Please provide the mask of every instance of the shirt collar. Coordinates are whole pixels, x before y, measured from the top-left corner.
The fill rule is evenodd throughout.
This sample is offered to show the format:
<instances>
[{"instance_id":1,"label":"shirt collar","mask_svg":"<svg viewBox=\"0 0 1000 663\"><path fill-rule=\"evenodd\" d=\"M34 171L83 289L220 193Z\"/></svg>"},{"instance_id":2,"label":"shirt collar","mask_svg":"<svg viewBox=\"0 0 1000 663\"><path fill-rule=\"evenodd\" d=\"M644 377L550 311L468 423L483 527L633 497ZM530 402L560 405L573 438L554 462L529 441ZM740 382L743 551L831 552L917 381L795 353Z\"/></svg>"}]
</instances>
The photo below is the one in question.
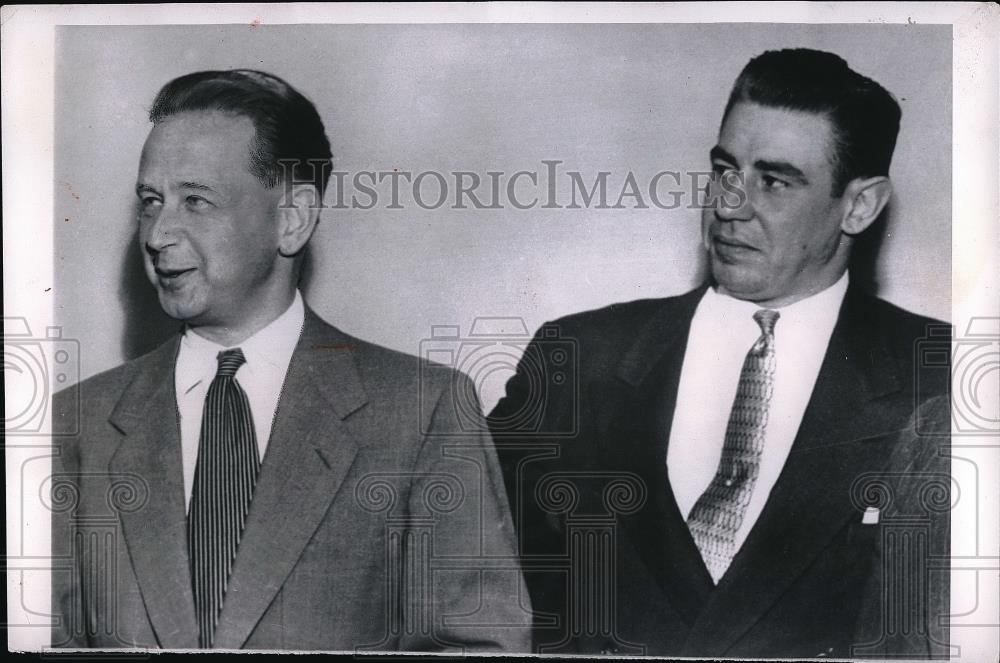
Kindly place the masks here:
<instances>
[{"instance_id":1,"label":"shirt collar","mask_svg":"<svg viewBox=\"0 0 1000 663\"><path fill-rule=\"evenodd\" d=\"M775 329L776 336L808 328L833 328L849 283L848 271L833 284L820 292L786 306L773 308L781 314ZM767 308L751 301L741 300L718 292L715 288L709 288L699 306L699 312L722 325L740 325L749 333L759 333L759 328L752 317L755 312Z\"/></svg>"},{"instance_id":2,"label":"shirt collar","mask_svg":"<svg viewBox=\"0 0 1000 663\"><path fill-rule=\"evenodd\" d=\"M242 350L247 361L246 368L252 372L257 368L264 370L286 369L304 324L304 303L300 293L297 289L292 304L276 319L237 346ZM185 328L181 341L175 371L177 392L184 395L204 380L212 381L217 371L217 354L229 348L213 342L199 335L190 328Z\"/></svg>"},{"instance_id":3,"label":"shirt collar","mask_svg":"<svg viewBox=\"0 0 1000 663\"><path fill-rule=\"evenodd\" d=\"M798 329L805 329L817 327L824 328L828 327L832 330L839 312L841 304L848 288L849 280L848 272L846 270L839 280L824 290L811 296L784 307L779 308L783 321L787 323L786 327L793 325Z\"/></svg>"}]
</instances>

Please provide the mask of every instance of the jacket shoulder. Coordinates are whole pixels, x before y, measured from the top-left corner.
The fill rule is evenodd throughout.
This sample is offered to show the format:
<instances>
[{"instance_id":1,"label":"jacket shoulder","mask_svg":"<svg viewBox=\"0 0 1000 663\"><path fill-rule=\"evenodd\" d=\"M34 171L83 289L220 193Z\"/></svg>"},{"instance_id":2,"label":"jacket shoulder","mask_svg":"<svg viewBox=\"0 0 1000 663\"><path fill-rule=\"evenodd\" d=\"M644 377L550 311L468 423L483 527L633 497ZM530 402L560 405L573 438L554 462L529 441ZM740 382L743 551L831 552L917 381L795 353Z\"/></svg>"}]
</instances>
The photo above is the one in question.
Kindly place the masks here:
<instances>
[{"instance_id":1,"label":"jacket shoulder","mask_svg":"<svg viewBox=\"0 0 1000 663\"><path fill-rule=\"evenodd\" d=\"M370 395L409 393L414 393L419 389L439 392L453 382L469 379L466 375L454 367L431 361L426 358L394 349L351 335L329 324L325 323L340 338L339 343L349 350L360 378Z\"/></svg>"},{"instance_id":2,"label":"jacket shoulder","mask_svg":"<svg viewBox=\"0 0 1000 663\"><path fill-rule=\"evenodd\" d=\"M101 394L127 383L135 370L134 365L134 360L125 363L99 373L55 393L52 397L56 403L84 395L92 396Z\"/></svg>"},{"instance_id":3,"label":"jacket shoulder","mask_svg":"<svg viewBox=\"0 0 1000 663\"><path fill-rule=\"evenodd\" d=\"M662 298L648 298L615 303L596 309L570 314L545 323L544 327L548 326L557 327L565 336L570 335L580 339L589 337L610 338L620 341L632 335L654 317L663 315L667 320L680 315L692 301L696 302L704 288L698 288L683 294ZM672 310L676 316L671 315Z\"/></svg>"},{"instance_id":4,"label":"jacket shoulder","mask_svg":"<svg viewBox=\"0 0 1000 663\"><path fill-rule=\"evenodd\" d=\"M84 422L92 420L104 420L110 414L124 390L140 372L148 369L162 353L169 353L176 340L171 339L152 351L94 375L53 394L52 398L53 410L53 433L57 435L66 435L81 429Z\"/></svg>"},{"instance_id":5,"label":"jacket shoulder","mask_svg":"<svg viewBox=\"0 0 1000 663\"><path fill-rule=\"evenodd\" d=\"M875 296L867 295L863 306L853 309L854 315L864 318L863 323L882 337L886 349L893 354L906 365L910 365L917 360L922 347L928 344L943 349L950 355L950 344L953 334L952 326L944 321L914 313Z\"/></svg>"},{"instance_id":6,"label":"jacket shoulder","mask_svg":"<svg viewBox=\"0 0 1000 663\"><path fill-rule=\"evenodd\" d=\"M951 338L951 325L944 321L909 311L878 297L868 295L870 312L886 331L894 335L903 338L916 339L931 336L935 337L940 336Z\"/></svg>"},{"instance_id":7,"label":"jacket shoulder","mask_svg":"<svg viewBox=\"0 0 1000 663\"><path fill-rule=\"evenodd\" d=\"M873 351L881 351L892 357L908 390L917 390L916 397L923 399L947 393L950 381L952 327L949 323L909 311L873 295L864 295L859 301L861 305L852 307L851 314L856 319L848 320L852 327L874 336L878 340L871 346Z\"/></svg>"}]
</instances>

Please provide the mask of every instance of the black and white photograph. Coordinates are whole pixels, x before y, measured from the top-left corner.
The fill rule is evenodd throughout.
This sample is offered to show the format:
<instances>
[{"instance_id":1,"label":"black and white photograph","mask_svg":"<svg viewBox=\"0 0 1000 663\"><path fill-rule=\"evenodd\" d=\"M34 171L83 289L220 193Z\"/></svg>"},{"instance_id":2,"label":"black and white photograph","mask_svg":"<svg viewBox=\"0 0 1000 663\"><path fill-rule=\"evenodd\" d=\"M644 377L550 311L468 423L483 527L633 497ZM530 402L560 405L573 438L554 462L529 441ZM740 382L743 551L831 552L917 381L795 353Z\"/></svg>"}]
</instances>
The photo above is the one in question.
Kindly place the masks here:
<instances>
[{"instance_id":1,"label":"black and white photograph","mask_svg":"<svg viewBox=\"0 0 1000 663\"><path fill-rule=\"evenodd\" d=\"M980 3L494 3L3 6L4 336L8 650L43 654L186 651L316 652L738 659L997 660L999 623L1000 316L998 282L1000 147L1000 9Z\"/></svg>"}]
</instances>

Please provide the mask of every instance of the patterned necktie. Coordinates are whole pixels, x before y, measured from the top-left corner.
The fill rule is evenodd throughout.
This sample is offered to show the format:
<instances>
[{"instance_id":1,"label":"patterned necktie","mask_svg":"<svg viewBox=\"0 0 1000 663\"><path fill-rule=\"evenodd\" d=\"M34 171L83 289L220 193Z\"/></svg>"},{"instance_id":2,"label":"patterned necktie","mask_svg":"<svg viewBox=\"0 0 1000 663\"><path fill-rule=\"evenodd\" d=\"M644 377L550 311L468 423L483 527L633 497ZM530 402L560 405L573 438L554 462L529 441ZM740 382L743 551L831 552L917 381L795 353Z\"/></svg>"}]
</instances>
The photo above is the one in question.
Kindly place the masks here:
<instances>
[{"instance_id":1,"label":"patterned necktie","mask_svg":"<svg viewBox=\"0 0 1000 663\"><path fill-rule=\"evenodd\" d=\"M768 417L769 404L773 389L775 362L774 326L780 314L772 310L759 310L753 316L763 332L747 354L743 364L736 394L728 422L718 469L710 484L691 510L688 521L690 531L712 578L717 583L727 570L735 553L735 536L741 525L758 476Z\"/></svg>"},{"instance_id":2,"label":"patterned necktie","mask_svg":"<svg viewBox=\"0 0 1000 663\"><path fill-rule=\"evenodd\" d=\"M196 471L188 521L193 590L199 626L199 644L201 648L211 648L230 573L245 522L260 464L253 421L247 396L234 377L236 372L246 361L242 351L238 348L219 352L218 357L218 371L208 390L204 406Z\"/></svg>"}]
</instances>

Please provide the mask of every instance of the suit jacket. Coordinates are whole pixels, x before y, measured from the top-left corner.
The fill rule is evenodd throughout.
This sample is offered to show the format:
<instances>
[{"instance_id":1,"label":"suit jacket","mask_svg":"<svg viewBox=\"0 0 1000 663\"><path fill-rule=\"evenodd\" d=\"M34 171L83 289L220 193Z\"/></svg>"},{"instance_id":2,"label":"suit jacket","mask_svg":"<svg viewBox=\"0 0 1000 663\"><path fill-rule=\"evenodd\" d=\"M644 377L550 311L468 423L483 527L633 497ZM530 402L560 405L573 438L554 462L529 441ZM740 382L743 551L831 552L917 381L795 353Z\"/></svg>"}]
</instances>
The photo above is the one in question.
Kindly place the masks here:
<instances>
[{"instance_id":1,"label":"suit jacket","mask_svg":"<svg viewBox=\"0 0 1000 663\"><path fill-rule=\"evenodd\" d=\"M574 315L543 326L527 349L504 397L489 417L510 494L530 593L536 610L535 650L700 656L770 657L852 656L852 646L870 644L874 634L857 635L864 601L880 597L873 574L881 577L886 523L866 524L864 514L878 490L867 485L887 470L920 400L946 392L949 368L925 368L918 355L928 344L948 354L947 327L849 288L792 450L761 514L719 585L713 584L673 496L664 462L691 318L707 285L679 297L638 301ZM913 656L941 653L923 628ZM933 533L939 555L948 535L940 526ZM569 362L555 348L557 343L576 354ZM704 406L729 408L731 403L708 403Z\"/></svg>"},{"instance_id":2,"label":"suit jacket","mask_svg":"<svg viewBox=\"0 0 1000 663\"><path fill-rule=\"evenodd\" d=\"M469 379L456 371L361 341L328 325L307 309L304 327L290 363L215 635L217 648L324 650L527 650L530 606L517 563L512 525L495 451L469 410L479 408ZM54 557L62 562L53 573L54 646L198 648L198 633L190 576L179 428L173 376L179 336L150 353L55 395L54 428L80 414L78 434L64 438L56 455L52 486Z\"/></svg>"}]
</instances>

